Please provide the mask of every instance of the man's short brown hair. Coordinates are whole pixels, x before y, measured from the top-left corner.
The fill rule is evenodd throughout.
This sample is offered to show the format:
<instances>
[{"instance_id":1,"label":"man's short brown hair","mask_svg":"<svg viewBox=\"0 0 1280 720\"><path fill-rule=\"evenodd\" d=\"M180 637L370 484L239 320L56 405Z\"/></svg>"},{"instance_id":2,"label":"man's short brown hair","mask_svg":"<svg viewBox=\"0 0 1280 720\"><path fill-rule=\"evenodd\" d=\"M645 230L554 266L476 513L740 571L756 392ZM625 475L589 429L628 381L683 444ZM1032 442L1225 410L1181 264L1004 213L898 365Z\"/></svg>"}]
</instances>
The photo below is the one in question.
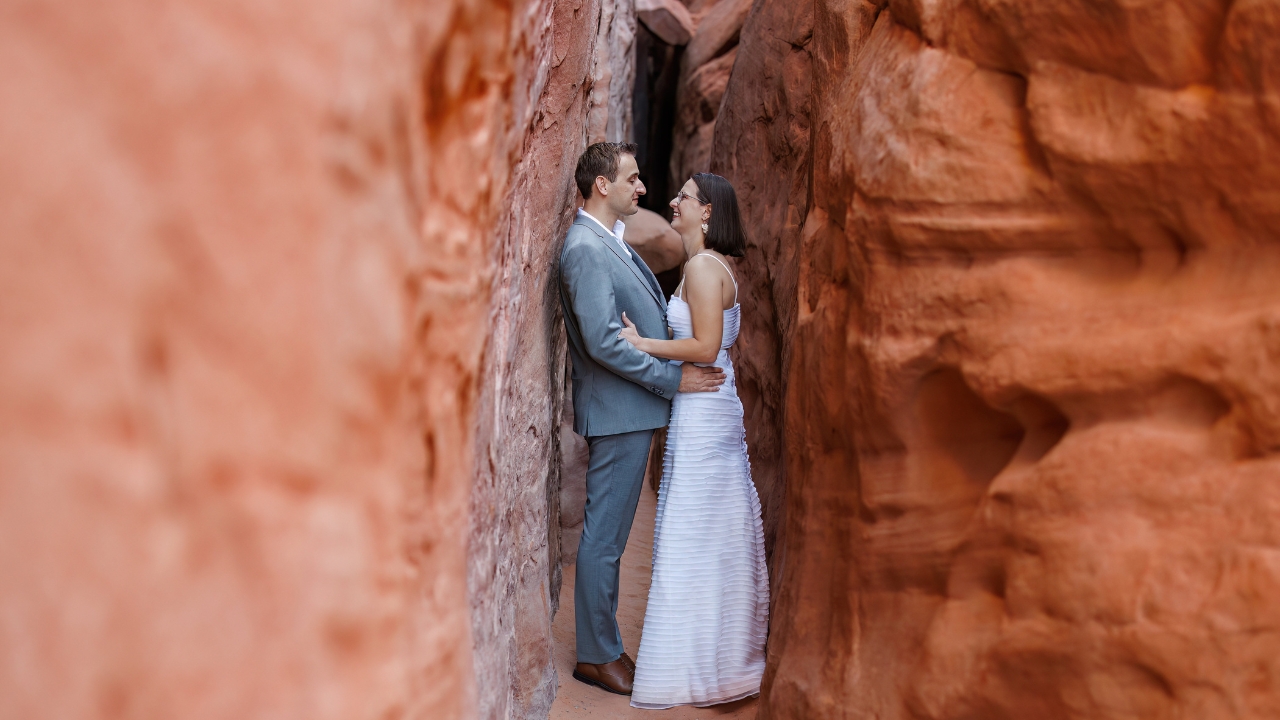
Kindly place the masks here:
<instances>
[{"instance_id":1,"label":"man's short brown hair","mask_svg":"<svg viewBox=\"0 0 1280 720\"><path fill-rule=\"evenodd\" d=\"M636 155L637 151L636 145L628 143L600 142L588 146L578 160L575 172L575 181L584 200L590 198L595 179L602 176L614 183L617 179L619 160L622 154Z\"/></svg>"}]
</instances>

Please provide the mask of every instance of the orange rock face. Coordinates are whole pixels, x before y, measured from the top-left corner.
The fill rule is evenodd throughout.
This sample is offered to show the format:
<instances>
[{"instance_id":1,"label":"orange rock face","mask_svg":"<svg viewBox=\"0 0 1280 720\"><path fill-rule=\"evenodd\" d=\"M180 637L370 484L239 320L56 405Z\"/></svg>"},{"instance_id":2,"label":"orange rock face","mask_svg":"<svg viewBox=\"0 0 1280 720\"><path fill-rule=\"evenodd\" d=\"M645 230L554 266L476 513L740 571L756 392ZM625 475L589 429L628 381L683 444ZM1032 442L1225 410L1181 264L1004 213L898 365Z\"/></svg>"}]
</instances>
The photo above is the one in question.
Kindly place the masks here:
<instances>
[{"instance_id":1,"label":"orange rock face","mask_svg":"<svg viewBox=\"0 0 1280 720\"><path fill-rule=\"evenodd\" d=\"M2 11L0 54L14 70L1 80L0 159L0 492L0 716L8 718L419 718L522 717L544 711L553 683L548 617L558 575L554 509L563 354L549 260L572 210L572 160L586 143L588 116L610 126L590 97L599 7L567 2L298 3L200 2L172 5L126 2L23 5ZM607 107L627 105L604 92Z\"/></svg>"},{"instance_id":2,"label":"orange rock face","mask_svg":"<svg viewBox=\"0 0 1280 720\"><path fill-rule=\"evenodd\" d=\"M819 3L758 2L746 24L717 124L712 169L733 179L745 204L753 243L741 269L751 288L738 360L754 468L767 507L785 475L785 516L773 557L775 594L762 718L1265 718L1280 715L1280 462L1280 271L1272 238L1280 211L1276 9L1267 2L1045 3L1017 0Z\"/></svg>"},{"instance_id":3,"label":"orange rock face","mask_svg":"<svg viewBox=\"0 0 1280 720\"><path fill-rule=\"evenodd\" d=\"M795 281L800 228L808 202L811 74L812 13L796 12L812 6L762 3L741 32L742 41L753 49L735 60L732 87L742 88L728 95L719 110L711 170L733 179L749 240L745 258L734 263L741 280L742 328L734 352L736 380L746 415L744 421L754 481L760 496L773 597L780 591L782 546L777 540L784 515L784 384L796 322Z\"/></svg>"},{"instance_id":4,"label":"orange rock face","mask_svg":"<svg viewBox=\"0 0 1280 720\"><path fill-rule=\"evenodd\" d=\"M670 188L679 189L692 174L709 170L717 116L735 60L737 46L743 24L752 6L751 0L696 0L690 4L697 29L683 53L676 99L676 114L670 168Z\"/></svg>"}]
</instances>

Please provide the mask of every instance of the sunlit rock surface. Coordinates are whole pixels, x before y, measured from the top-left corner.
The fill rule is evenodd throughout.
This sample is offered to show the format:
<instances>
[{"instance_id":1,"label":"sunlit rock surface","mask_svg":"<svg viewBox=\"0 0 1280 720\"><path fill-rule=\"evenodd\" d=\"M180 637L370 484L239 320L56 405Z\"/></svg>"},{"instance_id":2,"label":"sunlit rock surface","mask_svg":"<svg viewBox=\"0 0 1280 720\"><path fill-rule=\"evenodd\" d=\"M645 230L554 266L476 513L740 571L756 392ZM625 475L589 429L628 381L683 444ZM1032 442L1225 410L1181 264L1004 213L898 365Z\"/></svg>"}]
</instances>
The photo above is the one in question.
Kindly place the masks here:
<instances>
[{"instance_id":1,"label":"sunlit rock surface","mask_svg":"<svg viewBox=\"0 0 1280 720\"><path fill-rule=\"evenodd\" d=\"M1055 3L1006 0L793 3L763 0L747 21L717 124L712 168L733 179L746 203L753 248L740 266L750 289L738 359L756 476L764 495L785 474L785 519L773 557L775 593L762 718L1267 718L1280 713L1280 469L1275 458L1280 429L1280 253L1272 242L1280 210L1276 10L1269 2Z\"/></svg>"}]
</instances>

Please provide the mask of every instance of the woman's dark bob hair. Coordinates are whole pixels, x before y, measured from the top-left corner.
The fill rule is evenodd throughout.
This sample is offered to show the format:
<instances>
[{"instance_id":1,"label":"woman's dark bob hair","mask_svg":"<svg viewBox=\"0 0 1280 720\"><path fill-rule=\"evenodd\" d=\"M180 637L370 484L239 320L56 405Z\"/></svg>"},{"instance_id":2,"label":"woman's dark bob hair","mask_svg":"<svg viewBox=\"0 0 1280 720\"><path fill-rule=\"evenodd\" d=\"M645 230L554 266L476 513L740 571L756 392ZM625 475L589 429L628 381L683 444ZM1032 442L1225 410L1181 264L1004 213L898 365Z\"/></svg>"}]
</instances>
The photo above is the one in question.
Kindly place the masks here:
<instances>
[{"instance_id":1,"label":"woman's dark bob hair","mask_svg":"<svg viewBox=\"0 0 1280 720\"><path fill-rule=\"evenodd\" d=\"M709 228L705 235L705 247L727 256L744 257L746 241L734 188L724 177L710 173L697 173L692 178L697 188L698 201L711 205L712 209L708 224Z\"/></svg>"}]
</instances>

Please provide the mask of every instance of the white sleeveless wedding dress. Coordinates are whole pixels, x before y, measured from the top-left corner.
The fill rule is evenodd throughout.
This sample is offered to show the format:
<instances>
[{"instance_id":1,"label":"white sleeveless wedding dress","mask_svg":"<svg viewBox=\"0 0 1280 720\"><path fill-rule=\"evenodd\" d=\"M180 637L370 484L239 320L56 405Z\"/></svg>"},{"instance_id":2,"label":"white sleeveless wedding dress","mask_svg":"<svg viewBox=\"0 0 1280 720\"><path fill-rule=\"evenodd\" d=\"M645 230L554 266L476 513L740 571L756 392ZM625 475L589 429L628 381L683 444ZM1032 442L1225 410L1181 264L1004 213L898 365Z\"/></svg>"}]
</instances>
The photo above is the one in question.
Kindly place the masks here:
<instances>
[{"instance_id":1,"label":"white sleeveless wedding dress","mask_svg":"<svg viewBox=\"0 0 1280 720\"><path fill-rule=\"evenodd\" d=\"M764 669L769 597L760 505L749 467L741 404L736 391L734 371L727 352L737 339L741 319L735 278L735 305L723 313L723 344L714 365L723 369L727 377L719 392L677 394L673 400L656 515L650 592L636 663L631 706L658 710L679 705L705 706L742 699L758 693ZM693 337L690 310L684 299L673 296L667 314L676 339Z\"/></svg>"}]
</instances>

